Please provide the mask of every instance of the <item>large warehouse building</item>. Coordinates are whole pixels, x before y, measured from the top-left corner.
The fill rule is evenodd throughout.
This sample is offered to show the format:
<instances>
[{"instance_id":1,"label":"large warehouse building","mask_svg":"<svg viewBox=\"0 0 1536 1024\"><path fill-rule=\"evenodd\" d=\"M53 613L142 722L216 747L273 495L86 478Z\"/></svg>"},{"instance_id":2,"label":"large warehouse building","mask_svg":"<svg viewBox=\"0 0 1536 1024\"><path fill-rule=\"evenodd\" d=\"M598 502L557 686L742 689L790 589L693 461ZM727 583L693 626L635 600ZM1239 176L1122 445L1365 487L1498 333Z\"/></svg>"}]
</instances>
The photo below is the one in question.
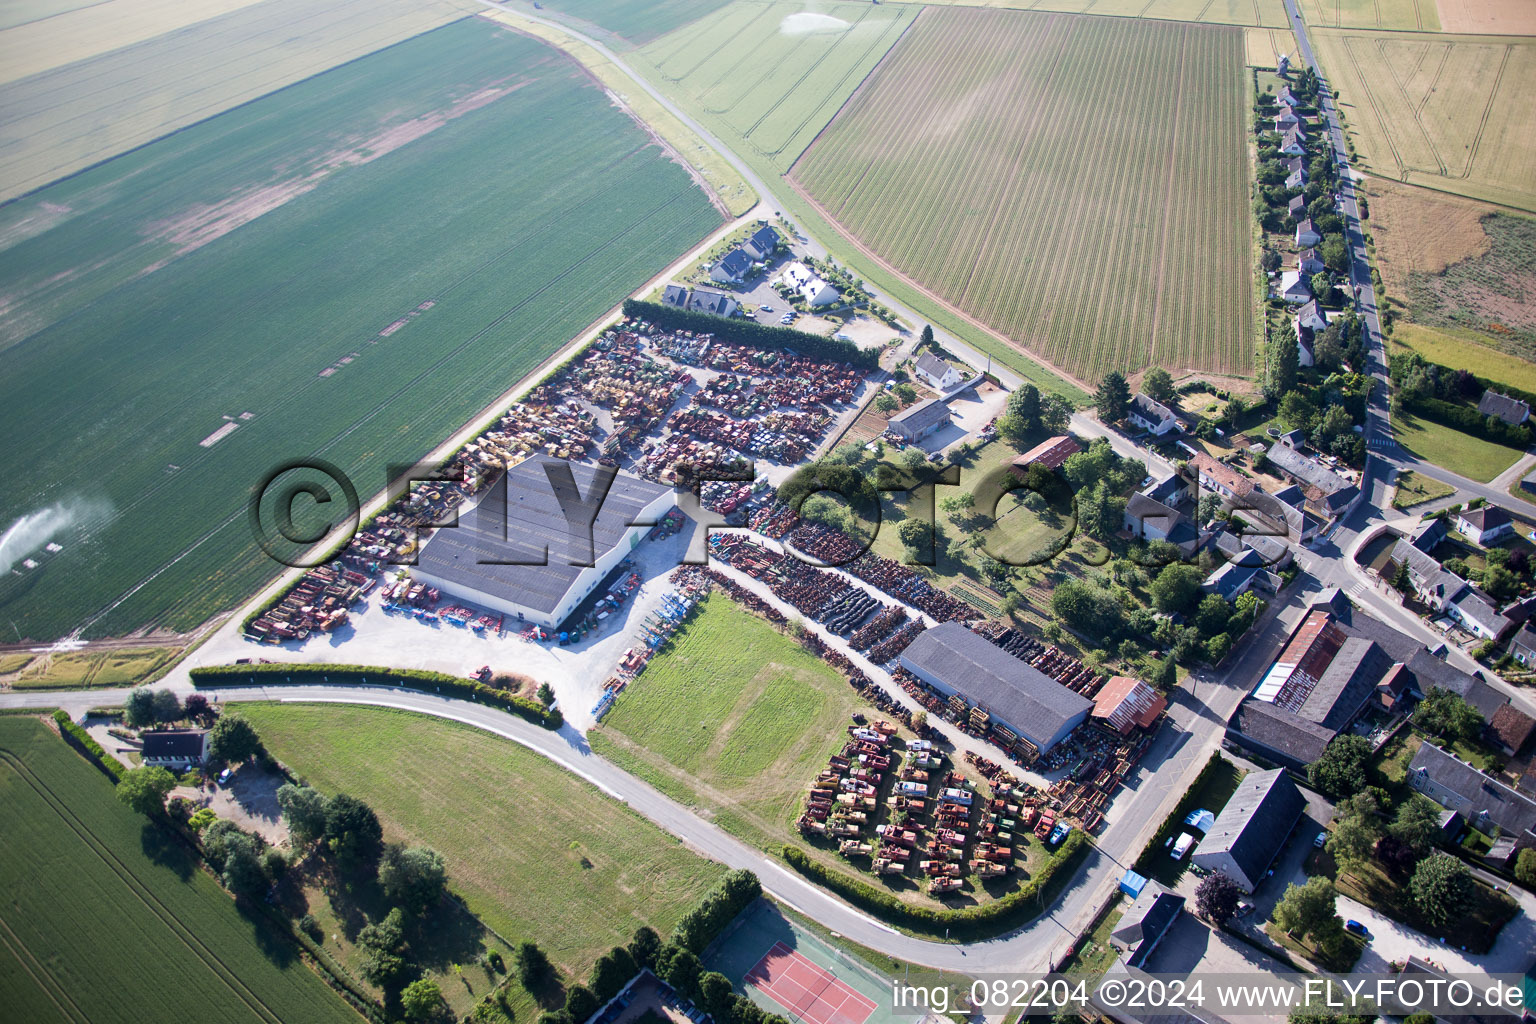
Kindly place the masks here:
<instances>
[{"instance_id":1,"label":"large warehouse building","mask_svg":"<svg viewBox=\"0 0 1536 1024\"><path fill-rule=\"evenodd\" d=\"M502 612L548 628L557 627L584 601L675 503L670 488L622 472L613 475L606 495L602 495L603 479L613 470L538 455L509 470L504 489L498 485L454 527L439 530L422 548L413 577L469 604ZM590 509L602 496L594 519Z\"/></svg>"},{"instance_id":2,"label":"large warehouse building","mask_svg":"<svg viewBox=\"0 0 1536 1024\"><path fill-rule=\"evenodd\" d=\"M1197 849L1192 862L1207 871L1226 873L1250 894L1261 883L1306 808L1306 800L1282 768L1265 771L1253 771L1244 777Z\"/></svg>"},{"instance_id":3,"label":"large warehouse building","mask_svg":"<svg viewBox=\"0 0 1536 1024\"><path fill-rule=\"evenodd\" d=\"M1094 703L1071 690L957 622L946 622L921 633L900 656L900 666L945 694L954 694L989 711L994 722L1000 722L1044 753L1065 738L1086 718Z\"/></svg>"}]
</instances>

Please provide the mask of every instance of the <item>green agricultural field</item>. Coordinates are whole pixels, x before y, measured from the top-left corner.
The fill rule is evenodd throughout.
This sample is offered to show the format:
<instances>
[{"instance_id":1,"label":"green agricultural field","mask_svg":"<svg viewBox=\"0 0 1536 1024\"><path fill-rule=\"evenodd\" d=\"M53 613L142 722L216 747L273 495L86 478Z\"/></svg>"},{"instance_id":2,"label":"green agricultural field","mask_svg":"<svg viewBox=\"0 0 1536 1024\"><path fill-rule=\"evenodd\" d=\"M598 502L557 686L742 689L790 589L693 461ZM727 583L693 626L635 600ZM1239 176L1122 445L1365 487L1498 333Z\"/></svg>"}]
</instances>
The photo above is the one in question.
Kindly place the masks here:
<instances>
[{"instance_id":1,"label":"green agricultural field","mask_svg":"<svg viewBox=\"0 0 1536 1024\"><path fill-rule=\"evenodd\" d=\"M566 24L584 34L593 35L612 48L623 49L641 45L708 15L731 0L665 0L659 3L654 0L544 0L536 10L531 3L519 3L517 9Z\"/></svg>"},{"instance_id":2,"label":"green agricultural field","mask_svg":"<svg viewBox=\"0 0 1536 1024\"><path fill-rule=\"evenodd\" d=\"M916 8L849 3L818 4L814 14L768 0L738 0L710 16L654 42L632 56L635 66L699 114L706 127L776 176L789 168L913 21Z\"/></svg>"},{"instance_id":3,"label":"green agricultural field","mask_svg":"<svg viewBox=\"0 0 1536 1024\"><path fill-rule=\"evenodd\" d=\"M116 800L110 783L35 718L10 716L0 719L0 870L0 998L8 1019L36 1024L89 1021L101 1024L205 1020L226 1024L301 1021L311 1024L355 1024L360 1018L299 959L297 945L262 918L244 915L180 843Z\"/></svg>"},{"instance_id":4,"label":"green agricultural field","mask_svg":"<svg viewBox=\"0 0 1536 1024\"><path fill-rule=\"evenodd\" d=\"M369 803L379 815L388 840L430 845L444 855L452 888L484 923L513 944L526 938L538 942L568 977L585 978L595 958L648 923L664 935L725 874L725 869L692 853L640 816L544 758L515 743L465 725L387 709L330 705L250 704L241 707L276 757L325 793L344 791ZM519 991L518 1020L533 1020L539 1009Z\"/></svg>"},{"instance_id":5,"label":"green agricultural field","mask_svg":"<svg viewBox=\"0 0 1536 1024\"><path fill-rule=\"evenodd\" d=\"M1377 175L1526 210L1536 210L1536 175L1532 175L1531 146L1536 137L1536 41L1531 38L1396 32L1381 33L1324 29L1311 34L1319 60L1340 97L1342 112L1359 153L1362 168Z\"/></svg>"},{"instance_id":6,"label":"green agricultural field","mask_svg":"<svg viewBox=\"0 0 1536 1024\"><path fill-rule=\"evenodd\" d=\"M115 634L154 624L183 630L244 598L278 568L256 546L246 514L250 496L268 470L295 459L323 458L350 474L362 496L383 489L387 468L421 457L721 221L702 192L572 61L542 44L478 18L450 25L264 98L0 208L0 290L8 314L0 328L0 465L11 482L0 501L0 528L28 514L55 526L61 553L35 552L41 567L0 577L0 614L28 637L50 639L84 625L89 635ZM328 512L298 502L302 530Z\"/></svg>"},{"instance_id":7,"label":"green agricultural field","mask_svg":"<svg viewBox=\"0 0 1536 1024\"><path fill-rule=\"evenodd\" d=\"M1089 383L1111 368L1132 371L1148 366L1242 374L1252 369L1255 323L1251 278L1243 34L1240 29L1149 21L948 7L927 9L789 174L797 189L871 254L959 313L997 332L1023 350Z\"/></svg>"}]
</instances>

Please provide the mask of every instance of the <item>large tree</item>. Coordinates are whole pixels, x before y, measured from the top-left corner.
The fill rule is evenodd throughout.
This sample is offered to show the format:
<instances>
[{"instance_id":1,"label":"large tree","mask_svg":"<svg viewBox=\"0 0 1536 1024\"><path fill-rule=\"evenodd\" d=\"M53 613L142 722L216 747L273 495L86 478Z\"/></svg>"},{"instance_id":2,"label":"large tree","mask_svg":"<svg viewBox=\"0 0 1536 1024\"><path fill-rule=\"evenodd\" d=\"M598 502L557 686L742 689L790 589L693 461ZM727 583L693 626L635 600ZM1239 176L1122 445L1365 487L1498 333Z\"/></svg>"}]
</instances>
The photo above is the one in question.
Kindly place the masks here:
<instances>
[{"instance_id":1,"label":"large tree","mask_svg":"<svg viewBox=\"0 0 1536 1024\"><path fill-rule=\"evenodd\" d=\"M324 836L339 864L348 870L369 867L375 864L382 848L382 829L376 815L367 804L346 794L337 794L328 804Z\"/></svg>"},{"instance_id":2,"label":"large tree","mask_svg":"<svg viewBox=\"0 0 1536 1024\"><path fill-rule=\"evenodd\" d=\"M599 1009L600 1005L594 993L584 985L577 984L570 986L567 990L564 1008L573 1020L581 1024L586 1021Z\"/></svg>"},{"instance_id":3,"label":"large tree","mask_svg":"<svg viewBox=\"0 0 1536 1024\"><path fill-rule=\"evenodd\" d=\"M284 819L288 825L290 838L296 847L306 846L324 835L327 813L327 801L322 794L310 787L287 783L277 789L276 798Z\"/></svg>"},{"instance_id":4,"label":"large tree","mask_svg":"<svg viewBox=\"0 0 1536 1024\"><path fill-rule=\"evenodd\" d=\"M266 889L268 880L263 868L256 840L247 834L239 833L228 837L224 844L224 856L221 877L226 888L235 896L254 901L258 899Z\"/></svg>"},{"instance_id":5,"label":"large tree","mask_svg":"<svg viewBox=\"0 0 1536 1024\"><path fill-rule=\"evenodd\" d=\"M127 770L116 785L117 797L134 810L146 815L155 816L163 812L166 797L175 785L175 778L165 768L157 766L143 766Z\"/></svg>"},{"instance_id":6,"label":"large tree","mask_svg":"<svg viewBox=\"0 0 1536 1024\"><path fill-rule=\"evenodd\" d=\"M1095 406L1100 419L1106 424L1117 422L1125 418L1131 395L1126 379L1119 371L1110 371L1102 379L1095 396Z\"/></svg>"},{"instance_id":7,"label":"large tree","mask_svg":"<svg viewBox=\"0 0 1536 1024\"><path fill-rule=\"evenodd\" d=\"M1072 404L1058 394L1048 394L1043 397L1041 405L1040 428L1051 434L1059 434L1065 430L1073 411Z\"/></svg>"},{"instance_id":8,"label":"large tree","mask_svg":"<svg viewBox=\"0 0 1536 1024\"><path fill-rule=\"evenodd\" d=\"M1300 358L1297 340L1293 331L1287 329L1278 332L1278 336L1273 343L1274 348L1269 360L1269 372L1265 387L1266 397L1276 402L1295 389L1300 369Z\"/></svg>"},{"instance_id":9,"label":"large tree","mask_svg":"<svg viewBox=\"0 0 1536 1024\"><path fill-rule=\"evenodd\" d=\"M1442 925L1466 912L1472 899L1474 882L1469 869L1460 859L1442 852L1427 857L1418 864L1409 883L1409 891L1417 908L1432 922Z\"/></svg>"},{"instance_id":10,"label":"large tree","mask_svg":"<svg viewBox=\"0 0 1536 1024\"><path fill-rule=\"evenodd\" d=\"M1482 715L1456 692L1442 687L1433 687L1420 702L1413 714L1413 722L1416 727L1435 736L1447 739L1472 740L1478 735L1484 724Z\"/></svg>"},{"instance_id":11,"label":"large tree","mask_svg":"<svg viewBox=\"0 0 1536 1024\"><path fill-rule=\"evenodd\" d=\"M1388 830L1389 834L1419 856L1428 855L1440 833L1440 810L1430 799L1415 792L1401 803Z\"/></svg>"},{"instance_id":12,"label":"large tree","mask_svg":"<svg viewBox=\"0 0 1536 1024\"><path fill-rule=\"evenodd\" d=\"M1310 936L1320 938L1326 937L1339 926L1339 918L1336 912L1336 892L1330 879L1319 874L1310 878L1303 884L1291 883L1274 908L1273 921L1289 934L1304 938Z\"/></svg>"},{"instance_id":13,"label":"large tree","mask_svg":"<svg viewBox=\"0 0 1536 1024\"><path fill-rule=\"evenodd\" d=\"M141 728L154 724L157 720L155 704L155 691L141 687L130 692L125 701L125 721L130 727Z\"/></svg>"},{"instance_id":14,"label":"large tree","mask_svg":"<svg viewBox=\"0 0 1536 1024\"><path fill-rule=\"evenodd\" d=\"M1189 608L1199 594L1206 575L1198 566L1185 563L1175 563L1165 566L1148 587L1156 610L1168 613L1181 612Z\"/></svg>"},{"instance_id":15,"label":"large tree","mask_svg":"<svg viewBox=\"0 0 1536 1024\"><path fill-rule=\"evenodd\" d=\"M235 714L224 714L210 731L208 743L208 756L212 761L237 765L252 757L260 750L261 744L256 729L245 719Z\"/></svg>"},{"instance_id":16,"label":"large tree","mask_svg":"<svg viewBox=\"0 0 1536 1024\"><path fill-rule=\"evenodd\" d=\"M628 982L639 970L639 966L626 948L622 946L616 946L596 959L590 977L591 987L600 1002L605 1002L617 995Z\"/></svg>"},{"instance_id":17,"label":"large tree","mask_svg":"<svg viewBox=\"0 0 1536 1024\"><path fill-rule=\"evenodd\" d=\"M402 982L411 969L403 954L405 946L403 912L396 906L382 920L365 925L358 934L357 944L365 952L361 973L365 979L380 987L390 988Z\"/></svg>"},{"instance_id":18,"label":"large tree","mask_svg":"<svg viewBox=\"0 0 1536 1024\"><path fill-rule=\"evenodd\" d=\"M1020 419L1027 430L1036 430L1040 427L1041 405L1041 395L1037 386L1027 381L1009 395L1006 407L1006 414Z\"/></svg>"},{"instance_id":19,"label":"large tree","mask_svg":"<svg viewBox=\"0 0 1536 1024\"><path fill-rule=\"evenodd\" d=\"M381 858L378 879L386 897L412 914L424 914L446 891L446 867L440 854L428 847L405 847L400 844L390 844Z\"/></svg>"},{"instance_id":20,"label":"large tree","mask_svg":"<svg viewBox=\"0 0 1536 1024\"><path fill-rule=\"evenodd\" d=\"M636 930L627 948L634 962L640 967L650 968L654 970L662 944L658 933L648 925L644 925Z\"/></svg>"},{"instance_id":21,"label":"large tree","mask_svg":"<svg viewBox=\"0 0 1536 1024\"><path fill-rule=\"evenodd\" d=\"M535 943L526 940L519 943L514 955L514 963L519 982L526 991L537 992L554 978L554 968L544 951Z\"/></svg>"},{"instance_id":22,"label":"large tree","mask_svg":"<svg viewBox=\"0 0 1536 1024\"><path fill-rule=\"evenodd\" d=\"M1154 367L1145 374L1142 384L1142 391L1155 400L1164 403L1170 402L1177 396L1172 376L1164 367Z\"/></svg>"},{"instance_id":23,"label":"large tree","mask_svg":"<svg viewBox=\"0 0 1536 1024\"><path fill-rule=\"evenodd\" d=\"M1366 771L1371 755L1371 743L1364 737L1353 734L1345 734L1337 737L1329 743L1317 760L1307 766L1308 781L1316 789L1335 798L1341 798L1358 792L1366 786Z\"/></svg>"},{"instance_id":24,"label":"large tree","mask_svg":"<svg viewBox=\"0 0 1536 1024\"><path fill-rule=\"evenodd\" d=\"M401 1009L409 1020L427 1020L437 1015L445 1002L438 984L433 978L423 977L407 985L401 992Z\"/></svg>"},{"instance_id":25,"label":"large tree","mask_svg":"<svg viewBox=\"0 0 1536 1024\"><path fill-rule=\"evenodd\" d=\"M1200 915L1218 925L1223 924L1234 915L1242 899L1243 891L1236 881L1224 873L1218 871L1208 875L1197 885L1195 895L1196 908Z\"/></svg>"}]
</instances>

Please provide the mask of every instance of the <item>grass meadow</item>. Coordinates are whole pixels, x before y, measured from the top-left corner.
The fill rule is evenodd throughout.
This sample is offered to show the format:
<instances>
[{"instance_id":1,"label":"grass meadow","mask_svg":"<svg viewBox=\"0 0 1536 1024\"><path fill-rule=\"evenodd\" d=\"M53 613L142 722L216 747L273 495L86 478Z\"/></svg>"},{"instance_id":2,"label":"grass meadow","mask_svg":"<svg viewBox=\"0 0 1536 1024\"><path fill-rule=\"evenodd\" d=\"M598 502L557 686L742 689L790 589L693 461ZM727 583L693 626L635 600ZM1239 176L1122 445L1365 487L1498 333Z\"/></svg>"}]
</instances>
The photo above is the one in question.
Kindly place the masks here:
<instances>
[{"instance_id":1,"label":"grass meadow","mask_svg":"<svg viewBox=\"0 0 1536 1024\"><path fill-rule=\"evenodd\" d=\"M1246 92L1243 85L1244 39L1240 29L1148 21L944 7L927 9L789 174L794 184L862 247L949 306L1086 383L1112 369L1132 371L1149 365L1246 375L1252 368L1255 322L1249 265L1252 243L1247 207Z\"/></svg>"},{"instance_id":2,"label":"grass meadow","mask_svg":"<svg viewBox=\"0 0 1536 1024\"><path fill-rule=\"evenodd\" d=\"M1359 153L1363 169L1385 177L1525 210L1536 210L1536 176L1531 173L1531 148L1536 139L1536 41L1530 38L1397 32L1384 33L1320 29L1311 34L1320 62L1339 96L1344 117Z\"/></svg>"},{"instance_id":3,"label":"grass meadow","mask_svg":"<svg viewBox=\"0 0 1536 1024\"><path fill-rule=\"evenodd\" d=\"M260 919L244 916L184 846L117 800L110 783L35 718L8 715L0 720L0 849L0 996L8 1019L38 1024L87 1020L100 1024L139 1024L143 1021L215 1020L227 1024L303 1021L307 1024L356 1024L359 1016L299 959L294 941Z\"/></svg>"},{"instance_id":4,"label":"grass meadow","mask_svg":"<svg viewBox=\"0 0 1536 1024\"><path fill-rule=\"evenodd\" d=\"M1522 458L1521 449L1502 446L1405 412L1394 415L1392 425L1394 436L1401 446L1420 459L1433 465L1454 468L1455 473L1487 484Z\"/></svg>"},{"instance_id":5,"label":"grass meadow","mask_svg":"<svg viewBox=\"0 0 1536 1024\"><path fill-rule=\"evenodd\" d=\"M117 634L152 625L184 630L243 599L278 567L258 549L246 517L250 495L268 470L291 459L323 458L350 474L364 496L383 488L387 468L422 456L722 220L702 192L571 60L542 44L476 18L444 27L244 106L0 208L0 290L8 313L0 330L0 467L11 482L0 501L0 525L51 507L63 552L37 555L41 568L0 578L0 614L23 635L47 640L83 626L89 635ZM206 447L201 443L231 423L232 432Z\"/></svg>"},{"instance_id":6,"label":"grass meadow","mask_svg":"<svg viewBox=\"0 0 1536 1024\"><path fill-rule=\"evenodd\" d=\"M242 705L242 713L258 730L268 748L295 773L328 794L344 791L369 803L380 817L387 840L429 845L444 855L451 887L482 922L512 944L528 938L543 947L567 978L584 979L597 957L647 923L663 935L726 873L724 867L699 857L634 812L539 755L501 737L453 722L382 708L275 703ZM531 997L517 989L514 1004L518 1020L532 1020L538 1012Z\"/></svg>"}]
</instances>

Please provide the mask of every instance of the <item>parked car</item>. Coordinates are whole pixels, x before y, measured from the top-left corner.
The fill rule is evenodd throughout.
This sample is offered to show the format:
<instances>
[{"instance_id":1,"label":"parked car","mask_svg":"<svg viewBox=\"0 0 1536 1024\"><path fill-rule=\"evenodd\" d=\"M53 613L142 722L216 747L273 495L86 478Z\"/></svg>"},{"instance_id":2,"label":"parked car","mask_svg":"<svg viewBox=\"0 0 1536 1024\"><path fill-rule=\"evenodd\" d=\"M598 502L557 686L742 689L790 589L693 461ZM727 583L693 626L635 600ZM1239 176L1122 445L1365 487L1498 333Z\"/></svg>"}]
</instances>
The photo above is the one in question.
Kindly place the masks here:
<instances>
[{"instance_id":1,"label":"parked car","mask_svg":"<svg viewBox=\"0 0 1536 1024\"><path fill-rule=\"evenodd\" d=\"M760 307L760 312L770 313L774 313L774 308L770 305L764 305Z\"/></svg>"},{"instance_id":2,"label":"parked car","mask_svg":"<svg viewBox=\"0 0 1536 1024\"><path fill-rule=\"evenodd\" d=\"M1328 838L1328 834L1326 830L1319 832L1315 838L1313 843L1314 847L1320 849L1324 847Z\"/></svg>"},{"instance_id":3,"label":"parked car","mask_svg":"<svg viewBox=\"0 0 1536 1024\"><path fill-rule=\"evenodd\" d=\"M1249 901L1240 901L1234 915L1238 917L1243 917L1252 912L1255 908L1254 904Z\"/></svg>"},{"instance_id":4,"label":"parked car","mask_svg":"<svg viewBox=\"0 0 1536 1024\"><path fill-rule=\"evenodd\" d=\"M1345 929L1350 933L1363 938L1369 941L1372 937L1368 928L1360 922L1352 919L1345 921Z\"/></svg>"}]
</instances>

